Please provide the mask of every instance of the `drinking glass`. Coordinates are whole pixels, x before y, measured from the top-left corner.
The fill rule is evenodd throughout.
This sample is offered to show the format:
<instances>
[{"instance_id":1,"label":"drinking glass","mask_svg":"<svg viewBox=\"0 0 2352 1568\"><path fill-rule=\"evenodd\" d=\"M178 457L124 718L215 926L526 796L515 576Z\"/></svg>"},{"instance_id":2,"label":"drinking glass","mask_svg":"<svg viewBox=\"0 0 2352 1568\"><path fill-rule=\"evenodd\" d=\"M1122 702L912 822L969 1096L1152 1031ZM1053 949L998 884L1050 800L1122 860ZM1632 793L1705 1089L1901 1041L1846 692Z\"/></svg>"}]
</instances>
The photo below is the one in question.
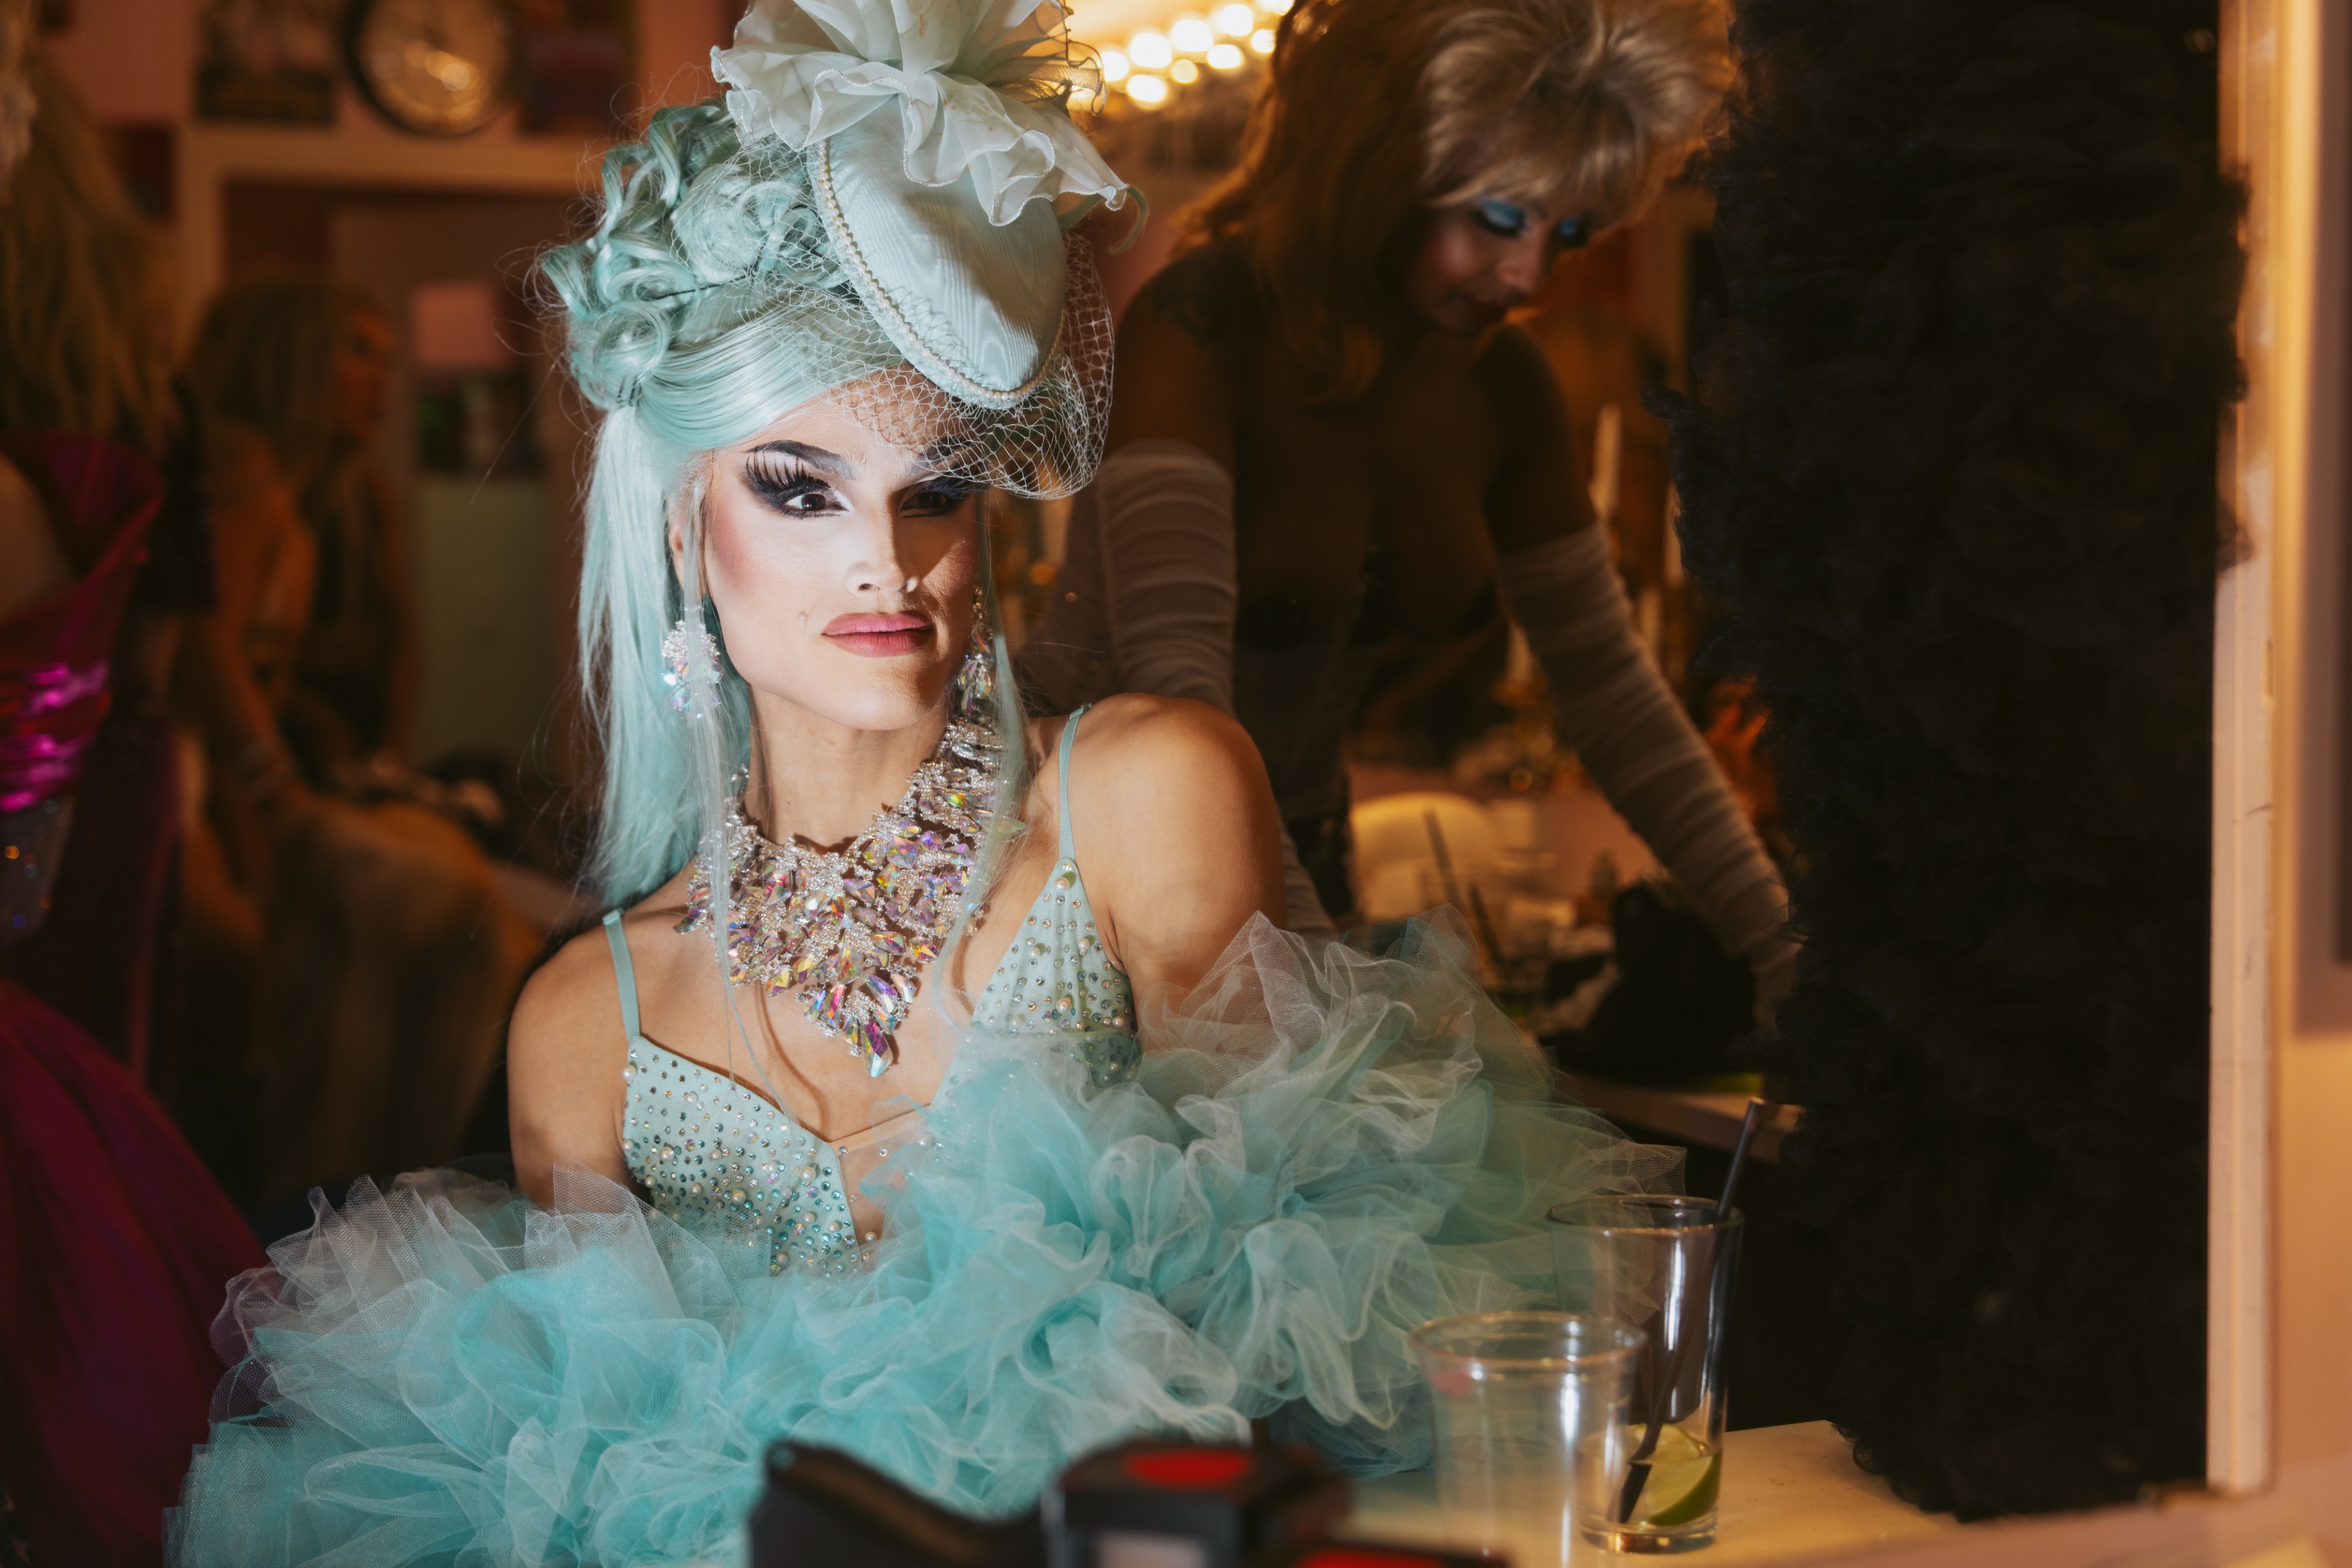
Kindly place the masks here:
<instances>
[{"instance_id":1,"label":"drinking glass","mask_svg":"<svg viewBox=\"0 0 2352 1568\"><path fill-rule=\"evenodd\" d=\"M1522 1568L1564 1568L1577 1537L1581 1488L1587 1482L1578 1458L1592 1444L1610 1445L1623 1428L1640 1333L1617 1322L1551 1312L1512 1312L1451 1317L1424 1323L1411 1338L1431 1385L1437 1492L1449 1529L1484 1547L1500 1549Z\"/></svg>"},{"instance_id":2,"label":"drinking glass","mask_svg":"<svg viewBox=\"0 0 2352 1568\"><path fill-rule=\"evenodd\" d=\"M1675 1552L1706 1546L1715 1537L1725 1415L1723 1362L1744 1220L1737 1208L1719 1215L1714 1200L1688 1197L1618 1197L1562 1204L1549 1211L1560 1306L1571 1312L1601 1315L1643 1330L1628 1419L1610 1441L1593 1441L1580 1455L1580 1527L1587 1541L1624 1552Z\"/></svg>"}]
</instances>

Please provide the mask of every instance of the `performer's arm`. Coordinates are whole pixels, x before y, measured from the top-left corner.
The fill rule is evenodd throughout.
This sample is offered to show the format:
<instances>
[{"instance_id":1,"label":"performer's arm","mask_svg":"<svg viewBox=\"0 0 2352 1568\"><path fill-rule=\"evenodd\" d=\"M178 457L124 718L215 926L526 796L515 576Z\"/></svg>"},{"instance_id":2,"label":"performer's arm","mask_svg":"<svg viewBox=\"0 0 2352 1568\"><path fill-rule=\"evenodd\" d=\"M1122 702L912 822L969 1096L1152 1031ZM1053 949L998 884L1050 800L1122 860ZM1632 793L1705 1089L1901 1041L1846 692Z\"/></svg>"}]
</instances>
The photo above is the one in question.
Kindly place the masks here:
<instances>
[{"instance_id":1,"label":"performer's arm","mask_svg":"<svg viewBox=\"0 0 2352 1568\"><path fill-rule=\"evenodd\" d=\"M1085 716L1075 745L1069 791L1076 848L1109 957L1128 975L1147 1019L1153 993L1180 995L1196 986L1254 915L1280 915L1282 887L1275 806L1257 750L1236 723L1203 705L1126 695L1107 699Z\"/></svg>"},{"instance_id":2,"label":"performer's arm","mask_svg":"<svg viewBox=\"0 0 2352 1568\"><path fill-rule=\"evenodd\" d=\"M1679 882L1726 950L1748 961L1756 976L1759 1015L1785 994L1792 977L1795 948L1785 936L1786 891L1713 758L1639 638L1602 530L1593 519L1574 457L1565 403L1548 366L1527 339L1514 332L1499 337L1482 367L1496 384L1508 450L1503 472L1488 497L1489 527L1498 549L1498 582L1507 609L1547 674L1557 730L1613 805Z\"/></svg>"},{"instance_id":3,"label":"performer's arm","mask_svg":"<svg viewBox=\"0 0 2352 1568\"><path fill-rule=\"evenodd\" d=\"M1145 290L1123 328L1108 455L1097 476L1090 511L1098 530L1101 593L1120 690L1202 701L1229 716L1234 711L1232 674L1237 592L1232 423L1215 333L1202 303L1187 293L1183 263ZM1288 834L1277 826L1285 883L1285 923L1292 930L1326 935L1334 930Z\"/></svg>"},{"instance_id":4,"label":"performer's arm","mask_svg":"<svg viewBox=\"0 0 2352 1568\"><path fill-rule=\"evenodd\" d=\"M583 1167L626 1186L632 1181L623 1151L626 1046L618 981L605 929L598 925L572 940L532 977L518 1001L509 1032L508 1062L510 1134L517 1183L538 1204L551 1202L558 1166Z\"/></svg>"}]
</instances>

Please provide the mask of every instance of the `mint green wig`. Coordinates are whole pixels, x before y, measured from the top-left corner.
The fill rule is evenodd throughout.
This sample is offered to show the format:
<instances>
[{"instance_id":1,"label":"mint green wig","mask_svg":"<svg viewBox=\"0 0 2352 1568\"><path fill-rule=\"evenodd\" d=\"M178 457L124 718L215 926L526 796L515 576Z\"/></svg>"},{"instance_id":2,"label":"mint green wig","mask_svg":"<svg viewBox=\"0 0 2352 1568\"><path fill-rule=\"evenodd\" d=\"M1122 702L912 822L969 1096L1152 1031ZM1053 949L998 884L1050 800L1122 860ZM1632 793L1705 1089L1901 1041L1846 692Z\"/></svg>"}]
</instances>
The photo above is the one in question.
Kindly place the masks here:
<instances>
[{"instance_id":1,"label":"mint green wig","mask_svg":"<svg viewBox=\"0 0 2352 1568\"><path fill-rule=\"evenodd\" d=\"M656 111L643 141L614 150L604 161L602 217L590 237L547 253L541 268L567 317L569 368L585 395L604 412L589 493L578 627L585 690L603 750L602 818L589 876L609 904L632 903L673 876L701 846L721 843L718 828L752 743L750 693L719 649L716 701L678 710L665 678L664 636L682 622L696 649L715 619L699 582L699 533L708 453L749 440L796 407L824 398L943 473L1037 495L1066 494L1086 482L1098 455L1108 389L1108 319L1082 246L1054 247L1069 280L1053 351L1017 399L985 407L948 392L914 369L845 262L838 214L828 229L821 149L795 149L772 134L745 138L726 106L708 103ZM1004 767L998 800L1017 802L1026 757L1011 667L1000 637L997 656ZM687 541L680 582L667 540L674 518ZM1003 844L995 834L971 885L981 890ZM992 625L997 622L992 583L983 568Z\"/></svg>"}]
</instances>

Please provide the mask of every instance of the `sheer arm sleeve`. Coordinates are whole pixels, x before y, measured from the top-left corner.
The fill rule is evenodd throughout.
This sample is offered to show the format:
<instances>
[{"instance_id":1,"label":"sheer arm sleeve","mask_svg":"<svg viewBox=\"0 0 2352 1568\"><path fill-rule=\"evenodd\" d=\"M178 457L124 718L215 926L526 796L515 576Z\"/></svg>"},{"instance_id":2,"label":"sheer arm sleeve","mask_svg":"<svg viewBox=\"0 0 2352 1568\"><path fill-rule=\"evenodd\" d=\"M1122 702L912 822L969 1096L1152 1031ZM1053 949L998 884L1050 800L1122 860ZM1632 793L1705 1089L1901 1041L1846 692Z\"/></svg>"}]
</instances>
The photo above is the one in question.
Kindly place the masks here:
<instances>
[{"instance_id":1,"label":"sheer arm sleeve","mask_svg":"<svg viewBox=\"0 0 2352 1568\"><path fill-rule=\"evenodd\" d=\"M1094 484L1094 510L1099 533L1102 600L1120 690L1199 700L1232 716L1234 629L1237 601L1234 482L1226 469L1189 442L1152 439L1129 443L1102 465ZM1310 935L1334 932L1286 829L1281 833L1288 928Z\"/></svg>"},{"instance_id":2,"label":"sheer arm sleeve","mask_svg":"<svg viewBox=\"0 0 2352 1568\"><path fill-rule=\"evenodd\" d=\"M1613 805L1675 876L1727 951L1748 960L1756 977L1759 1017L1766 1017L1791 982L1795 949L1785 935L1786 892L1706 747L1638 638L1601 528L1588 527L1541 545L1505 555L1497 565L1503 597L1549 678L1558 729Z\"/></svg>"},{"instance_id":3,"label":"sheer arm sleeve","mask_svg":"<svg viewBox=\"0 0 2352 1568\"><path fill-rule=\"evenodd\" d=\"M1101 465L1096 486L1111 643L1125 689L1202 700L1230 715L1234 709L1232 670L1236 586L1234 484L1231 474L1198 448L1181 441L1151 440L1130 443Z\"/></svg>"}]
</instances>

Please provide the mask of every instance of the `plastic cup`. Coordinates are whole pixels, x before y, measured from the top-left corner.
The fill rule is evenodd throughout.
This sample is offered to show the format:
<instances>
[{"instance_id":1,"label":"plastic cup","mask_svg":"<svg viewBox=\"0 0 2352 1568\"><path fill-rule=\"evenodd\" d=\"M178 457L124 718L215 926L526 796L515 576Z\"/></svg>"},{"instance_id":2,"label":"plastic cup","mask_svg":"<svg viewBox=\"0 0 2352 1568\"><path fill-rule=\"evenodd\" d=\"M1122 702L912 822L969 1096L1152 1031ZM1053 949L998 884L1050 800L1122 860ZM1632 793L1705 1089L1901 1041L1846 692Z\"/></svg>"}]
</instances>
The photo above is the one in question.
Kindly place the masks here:
<instances>
[{"instance_id":1,"label":"plastic cup","mask_svg":"<svg viewBox=\"0 0 2352 1568\"><path fill-rule=\"evenodd\" d=\"M1519 1568L1558 1568L1568 1563L1588 1501L1579 1494L1589 1479L1579 1458L1593 1446L1608 1447L1623 1429L1641 1333L1621 1322L1591 1316L1548 1312L1512 1312L1433 1320L1412 1333L1412 1341L1431 1385L1437 1493L1449 1531L1467 1542L1507 1553Z\"/></svg>"}]
</instances>

